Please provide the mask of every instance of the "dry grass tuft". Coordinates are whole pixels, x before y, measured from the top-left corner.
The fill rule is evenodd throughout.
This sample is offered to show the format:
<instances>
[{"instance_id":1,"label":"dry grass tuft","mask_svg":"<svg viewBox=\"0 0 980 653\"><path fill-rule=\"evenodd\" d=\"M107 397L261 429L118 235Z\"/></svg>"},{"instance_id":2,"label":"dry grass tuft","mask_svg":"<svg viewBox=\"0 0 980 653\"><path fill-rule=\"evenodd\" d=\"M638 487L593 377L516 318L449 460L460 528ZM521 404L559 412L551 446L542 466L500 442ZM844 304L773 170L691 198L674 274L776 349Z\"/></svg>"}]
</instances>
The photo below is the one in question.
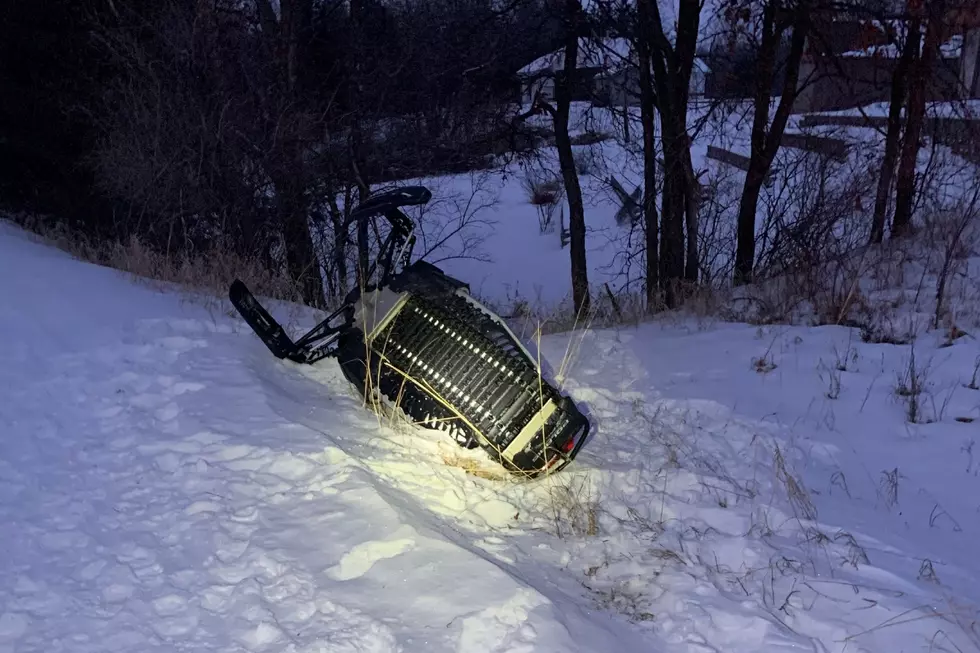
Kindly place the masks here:
<instances>
[{"instance_id":1,"label":"dry grass tuft","mask_svg":"<svg viewBox=\"0 0 980 653\"><path fill-rule=\"evenodd\" d=\"M501 469L489 469L481 465L479 461L473 459L460 456L457 454L451 455L443 454L442 459L447 466L459 468L469 475L486 480L495 481L505 481L510 480L508 474Z\"/></svg>"},{"instance_id":2,"label":"dry grass tuft","mask_svg":"<svg viewBox=\"0 0 980 653\"><path fill-rule=\"evenodd\" d=\"M788 499L794 510L798 519L815 520L817 516L817 510L802 482L793 474L788 469L781 450L777 445L773 453L773 466L777 478L782 484Z\"/></svg>"},{"instance_id":3,"label":"dry grass tuft","mask_svg":"<svg viewBox=\"0 0 980 653\"><path fill-rule=\"evenodd\" d=\"M537 206L548 206L557 204L561 200L563 187L560 179L556 178L536 178L533 176L528 176L524 181L525 189L528 195L528 199L531 204Z\"/></svg>"},{"instance_id":4,"label":"dry grass tuft","mask_svg":"<svg viewBox=\"0 0 980 653\"><path fill-rule=\"evenodd\" d=\"M559 538L576 537L596 537L600 531L599 519L601 504L599 493L593 486L591 479L585 474L578 475L565 473L560 475L549 476L549 501L555 533Z\"/></svg>"},{"instance_id":5,"label":"dry grass tuft","mask_svg":"<svg viewBox=\"0 0 980 653\"><path fill-rule=\"evenodd\" d=\"M165 289L168 284L180 287L186 300L231 315L234 311L226 300L229 286L236 278L240 279L258 296L296 304L302 303L301 285L284 273L272 271L257 257L246 257L236 253L229 248L216 247L207 251L191 254L168 255L152 249L135 236L124 242L97 243L85 236L62 225L51 226L39 220L23 219L18 222L41 241L54 246L83 261L114 268L132 276L134 281Z\"/></svg>"}]
</instances>

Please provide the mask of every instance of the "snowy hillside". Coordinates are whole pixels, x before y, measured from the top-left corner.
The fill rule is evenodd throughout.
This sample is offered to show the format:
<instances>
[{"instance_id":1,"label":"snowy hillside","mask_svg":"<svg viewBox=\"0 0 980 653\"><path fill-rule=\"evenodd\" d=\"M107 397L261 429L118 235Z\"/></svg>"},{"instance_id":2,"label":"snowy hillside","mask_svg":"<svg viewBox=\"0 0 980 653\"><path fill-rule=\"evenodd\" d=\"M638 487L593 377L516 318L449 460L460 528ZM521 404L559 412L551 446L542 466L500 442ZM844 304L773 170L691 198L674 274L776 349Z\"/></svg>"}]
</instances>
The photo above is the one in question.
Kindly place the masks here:
<instances>
[{"instance_id":1,"label":"snowy hillside","mask_svg":"<svg viewBox=\"0 0 980 653\"><path fill-rule=\"evenodd\" d=\"M71 258L0 223L0 534L0 651L57 653L174 651L337 652L720 651L898 652L980 650L980 565L974 550L980 531L980 452L975 452L980 405L975 365L980 349L972 336L943 347L940 334L917 342L914 363L937 410L931 423L908 424L901 380L909 368L910 346L863 343L853 330L831 327L813 329L682 322L547 337L541 344L549 366L557 370L567 357L566 387L597 425L579 460L555 478L520 484L466 472L478 460L432 433L383 423L362 408L331 361L311 370L274 360L239 319Z\"/></svg>"}]
</instances>

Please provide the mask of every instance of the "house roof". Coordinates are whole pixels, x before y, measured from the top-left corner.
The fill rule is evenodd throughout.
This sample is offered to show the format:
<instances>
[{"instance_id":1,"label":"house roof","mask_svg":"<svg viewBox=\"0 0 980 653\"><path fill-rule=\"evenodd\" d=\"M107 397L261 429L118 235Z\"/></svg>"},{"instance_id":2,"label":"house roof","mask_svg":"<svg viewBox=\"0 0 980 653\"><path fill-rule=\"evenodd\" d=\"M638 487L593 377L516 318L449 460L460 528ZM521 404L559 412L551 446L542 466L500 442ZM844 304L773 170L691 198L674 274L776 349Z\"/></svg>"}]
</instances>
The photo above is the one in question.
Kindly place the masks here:
<instances>
[{"instance_id":1,"label":"house roof","mask_svg":"<svg viewBox=\"0 0 980 653\"><path fill-rule=\"evenodd\" d=\"M818 21L822 49L841 57L852 58L872 57L886 59L899 57L900 48L891 42L897 34L899 41L904 41L910 25L907 19L895 17L884 20L868 19L845 12L822 16ZM980 27L980 3L976 7L949 10L943 20L943 41L940 48L942 58L949 59L961 56L963 41L963 33ZM923 24L919 27L924 35L927 26Z\"/></svg>"},{"instance_id":2,"label":"house roof","mask_svg":"<svg viewBox=\"0 0 980 653\"><path fill-rule=\"evenodd\" d=\"M602 71L600 75L616 74L625 68L636 63L635 53L629 40L624 38L610 38L604 39L580 38L578 44L577 68L598 68ZM520 69L518 75L530 77L561 70L564 65L564 47L539 58ZM693 63L695 69L706 75L711 69L702 58L696 56Z\"/></svg>"},{"instance_id":3,"label":"house roof","mask_svg":"<svg viewBox=\"0 0 980 653\"><path fill-rule=\"evenodd\" d=\"M578 39L578 54L576 64L578 68L600 68L607 72L613 72L628 65L631 60L632 49L629 39L617 38L596 39L583 37ZM518 74L524 76L532 76L561 70L564 66L564 58L565 49L562 48L536 59L519 70Z\"/></svg>"},{"instance_id":4,"label":"house roof","mask_svg":"<svg viewBox=\"0 0 980 653\"><path fill-rule=\"evenodd\" d=\"M850 58L875 57L882 59L897 58L900 56L900 49L894 44L885 44L883 45L873 45L861 50L853 50L842 53L840 56ZM958 34L950 37L939 46L941 59L956 59L961 56L963 43L963 36Z\"/></svg>"}]
</instances>

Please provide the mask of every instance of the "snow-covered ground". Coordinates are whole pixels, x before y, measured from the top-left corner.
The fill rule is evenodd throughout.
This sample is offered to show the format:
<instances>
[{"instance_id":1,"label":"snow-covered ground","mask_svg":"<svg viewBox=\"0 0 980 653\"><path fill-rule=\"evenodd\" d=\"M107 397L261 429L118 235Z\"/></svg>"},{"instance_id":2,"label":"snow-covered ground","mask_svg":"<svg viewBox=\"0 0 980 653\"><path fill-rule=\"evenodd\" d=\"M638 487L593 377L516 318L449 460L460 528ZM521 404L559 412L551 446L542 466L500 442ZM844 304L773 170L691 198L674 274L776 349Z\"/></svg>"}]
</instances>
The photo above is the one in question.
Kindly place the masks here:
<instances>
[{"instance_id":1,"label":"snow-covered ground","mask_svg":"<svg viewBox=\"0 0 980 653\"><path fill-rule=\"evenodd\" d=\"M407 210L420 227L418 253L469 283L474 293L509 310L520 298L545 315L570 299L570 249L560 243L559 226L569 227L564 194L553 210L551 228L541 231L539 209L529 201L528 180L561 179L556 149L543 147L534 159L468 174L442 176L403 182L424 184L433 192L433 200L421 211ZM629 193L643 183L641 152L623 146L623 116L578 102L569 123L572 137L587 134L605 134L607 141L574 146L586 208L587 243L590 284L600 293L607 282L613 291L639 291L644 268L640 253L644 241L641 227L618 223L615 216L622 204L608 182L612 176ZM692 145L692 164L697 173L716 163L706 159L709 144L748 152L751 121L742 107L708 111L708 105L693 105L689 119L692 128L699 132ZM635 142L640 128L637 110L633 110L630 129ZM550 128L550 119L539 117L531 122Z\"/></svg>"},{"instance_id":2,"label":"snow-covered ground","mask_svg":"<svg viewBox=\"0 0 980 653\"><path fill-rule=\"evenodd\" d=\"M545 337L540 344L549 368L566 367L563 384L595 422L594 435L572 467L551 478L525 484L468 473L481 460L434 433L385 422L363 409L330 360L312 369L277 361L234 315L72 258L0 223L0 534L0 651L53 653L178 651L339 652L720 651L907 652L980 650L980 568L975 551L980 531L980 450L975 450L980 420L980 347L971 335L944 346L942 333L923 335L914 346L864 343L853 329L754 326L679 319L634 327ZM921 423L908 423L909 365L914 354Z\"/></svg>"},{"instance_id":3,"label":"snow-covered ground","mask_svg":"<svg viewBox=\"0 0 980 653\"><path fill-rule=\"evenodd\" d=\"M555 148L542 148L532 161L511 164L487 171L417 180L431 189L434 198L423 211L409 210L420 226L418 252L470 285L474 293L509 313L518 300L526 301L537 315L570 314L570 249L560 243L558 225L568 220L564 194L554 208L552 229L539 229L539 209L529 201L528 180L561 179ZM797 224L820 212L826 197L844 199L834 230L849 232L840 236L843 248L866 242L884 137L878 130L856 126L802 126L806 114L791 115L786 134L807 134L844 141L848 154L838 161L795 147L783 146L776 155L768 183L762 190L757 217L757 260L767 260L770 248ZM572 135L605 134L608 140L574 147L584 197L589 278L594 298L605 299L607 283L612 293L641 294L645 272L643 225L617 222L616 215L623 204L609 185L614 177L629 194L642 183L638 117L632 117L630 139L623 139L623 116L577 103L570 123ZM748 158L751 150L751 106L746 103L720 106L704 102L692 104L687 121L694 135L691 148L692 166L704 186L699 243L702 267L713 268L713 280L730 279L739 199L745 172L707 156L711 145ZM930 180L919 214L935 215L946 211L975 187L976 166L929 140L919 153L919 173ZM969 103L930 104L930 116L969 110ZM888 105L870 105L864 109L875 116ZM550 119L537 117L538 124L547 128ZM771 114L779 102L774 98Z\"/></svg>"}]
</instances>

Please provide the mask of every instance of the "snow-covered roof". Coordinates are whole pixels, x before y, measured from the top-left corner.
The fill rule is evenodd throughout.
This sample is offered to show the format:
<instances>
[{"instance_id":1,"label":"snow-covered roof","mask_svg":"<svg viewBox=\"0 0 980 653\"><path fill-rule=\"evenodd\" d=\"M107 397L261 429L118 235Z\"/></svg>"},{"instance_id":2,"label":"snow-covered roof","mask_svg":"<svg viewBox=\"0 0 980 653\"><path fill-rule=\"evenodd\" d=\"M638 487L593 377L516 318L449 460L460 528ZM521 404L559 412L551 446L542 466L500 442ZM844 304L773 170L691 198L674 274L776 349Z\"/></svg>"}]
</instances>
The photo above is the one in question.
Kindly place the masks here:
<instances>
[{"instance_id":1,"label":"snow-covered roof","mask_svg":"<svg viewBox=\"0 0 980 653\"><path fill-rule=\"evenodd\" d=\"M611 38L603 39L579 38L577 68L602 68L600 75L615 74L630 65L635 65L636 61L635 53L629 40L624 38ZM561 70L564 65L564 48L538 58L519 70L519 75L529 77ZM696 56L693 63L695 69L704 75L711 70L704 60Z\"/></svg>"},{"instance_id":2,"label":"snow-covered roof","mask_svg":"<svg viewBox=\"0 0 980 653\"><path fill-rule=\"evenodd\" d=\"M885 44L883 45L873 45L863 49L844 52L841 56L850 58L875 57L884 59L893 58L898 58L900 55L900 49L894 44ZM963 44L963 39L962 35L955 35L940 45L940 56L944 59L954 59L960 57Z\"/></svg>"},{"instance_id":3,"label":"snow-covered roof","mask_svg":"<svg viewBox=\"0 0 980 653\"><path fill-rule=\"evenodd\" d=\"M576 63L578 68L602 68L609 72L615 71L625 66L630 62L632 49L629 39L617 38L596 39L583 37L578 40L578 54ZM565 48L558 50L538 58L519 70L519 74L523 76L531 76L561 70L564 66L564 58Z\"/></svg>"}]
</instances>

